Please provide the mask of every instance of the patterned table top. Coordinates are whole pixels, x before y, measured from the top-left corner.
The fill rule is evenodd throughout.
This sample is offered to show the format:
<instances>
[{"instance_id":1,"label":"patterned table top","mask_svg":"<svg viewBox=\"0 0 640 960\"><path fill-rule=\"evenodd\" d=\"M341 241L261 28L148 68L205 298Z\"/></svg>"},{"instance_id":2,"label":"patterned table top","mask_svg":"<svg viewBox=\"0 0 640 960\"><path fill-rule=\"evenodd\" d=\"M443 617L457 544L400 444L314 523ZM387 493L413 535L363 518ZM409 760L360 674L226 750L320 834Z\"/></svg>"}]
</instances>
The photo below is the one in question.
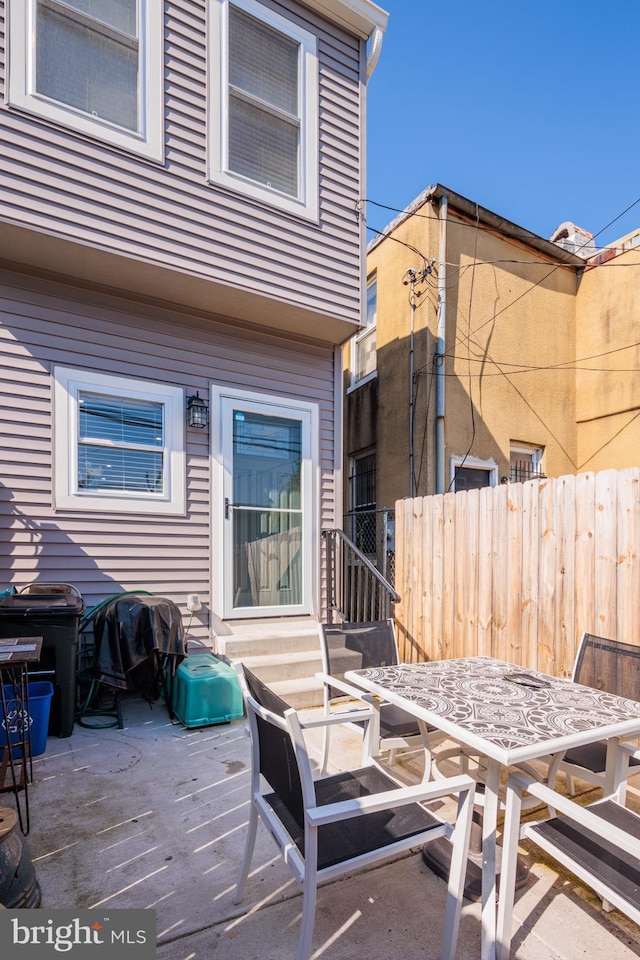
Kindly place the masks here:
<instances>
[{"instance_id":1,"label":"patterned table top","mask_svg":"<svg viewBox=\"0 0 640 960\"><path fill-rule=\"evenodd\" d=\"M463 742L506 765L516 763L606 737L640 734L640 702L625 699L564 679L554 678L488 657L475 657L352 671L345 674L347 680L404 708ZM514 682L521 677L525 683L543 683L540 687Z\"/></svg>"}]
</instances>

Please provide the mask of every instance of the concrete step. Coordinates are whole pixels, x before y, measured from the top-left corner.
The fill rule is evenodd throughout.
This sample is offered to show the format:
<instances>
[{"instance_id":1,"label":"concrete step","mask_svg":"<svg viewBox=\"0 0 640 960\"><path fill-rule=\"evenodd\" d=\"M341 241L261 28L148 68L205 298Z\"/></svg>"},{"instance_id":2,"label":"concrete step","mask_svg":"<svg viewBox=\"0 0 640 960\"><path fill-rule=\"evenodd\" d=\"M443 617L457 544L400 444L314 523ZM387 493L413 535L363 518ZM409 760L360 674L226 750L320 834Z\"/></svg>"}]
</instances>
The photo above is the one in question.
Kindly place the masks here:
<instances>
[{"instance_id":1,"label":"concrete step","mask_svg":"<svg viewBox=\"0 0 640 960\"><path fill-rule=\"evenodd\" d=\"M305 651L282 655L264 655L238 658L257 676L269 685L281 680L298 680L304 678L314 677L316 672L322 670L322 662L319 650L315 651Z\"/></svg>"},{"instance_id":2,"label":"concrete step","mask_svg":"<svg viewBox=\"0 0 640 960\"><path fill-rule=\"evenodd\" d=\"M263 632L250 635L242 634L236 634L224 638L224 646L225 654L231 659L239 659L270 654L275 656L302 653L311 650L320 650L320 644L317 629L308 629L304 631L279 633Z\"/></svg>"},{"instance_id":3,"label":"concrete step","mask_svg":"<svg viewBox=\"0 0 640 960\"><path fill-rule=\"evenodd\" d=\"M224 624L229 632L216 638L220 649L231 661L241 661L251 670L296 709L322 705L322 684L315 679L315 674L322 669L322 661L317 621L308 617L295 619L289 618L272 619L264 621L243 621Z\"/></svg>"},{"instance_id":4,"label":"concrete step","mask_svg":"<svg viewBox=\"0 0 640 960\"><path fill-rule=\"evenodd\" d=\"M323 702L323 686L321 682L314 678L309 677L304 679L276 681L270 684L271 689L294 709L299 710L322 706Z\"/></svg>"}]
</instances>

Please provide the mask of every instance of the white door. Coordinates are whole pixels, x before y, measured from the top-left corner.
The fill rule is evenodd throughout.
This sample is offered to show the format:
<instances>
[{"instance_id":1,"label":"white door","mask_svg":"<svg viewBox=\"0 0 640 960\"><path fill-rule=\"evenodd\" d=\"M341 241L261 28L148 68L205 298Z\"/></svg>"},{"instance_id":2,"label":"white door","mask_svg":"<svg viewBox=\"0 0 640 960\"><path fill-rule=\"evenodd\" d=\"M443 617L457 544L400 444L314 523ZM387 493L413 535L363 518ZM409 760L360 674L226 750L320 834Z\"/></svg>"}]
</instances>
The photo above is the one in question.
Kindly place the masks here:
<instances>
[{"instance_id":1,"label":"white door","mask_svg":"<svg viewBox=\"0 0 640 960\"><path fill-rule=\"evenodd\" d=\"M312 607L312 459L313 409L309 404L291 405L276 398L238 392L219 392L219 450L221 503L220 512L222 602L224 618L255 617L311 613Z\"/></svg>"}]
</instances>

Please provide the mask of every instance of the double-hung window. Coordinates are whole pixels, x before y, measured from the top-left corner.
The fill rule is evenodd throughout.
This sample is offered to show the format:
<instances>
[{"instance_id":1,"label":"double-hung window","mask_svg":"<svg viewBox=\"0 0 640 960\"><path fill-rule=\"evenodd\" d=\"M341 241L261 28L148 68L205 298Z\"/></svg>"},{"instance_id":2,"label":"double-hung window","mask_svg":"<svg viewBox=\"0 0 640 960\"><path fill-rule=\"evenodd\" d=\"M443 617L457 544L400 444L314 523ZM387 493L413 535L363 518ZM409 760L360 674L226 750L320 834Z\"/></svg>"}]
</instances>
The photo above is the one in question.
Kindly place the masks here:
<instances>
[{"instance_id":1,"label":"double-hung window","mask_svg":"<svg viewBox=\"0 0 640 960\"><path fill-rule=\"evenodd\" d=\"M369 279L367 286L366 317L366 325L353 339L352 364L352 386L371 376L377 371L377 340L376 335L377 313L377 286L376 277Z\"/></svg>"},{"instance_id":2,"label":"double-hung window","mask_svg":"<svg viewBox=\"0 0 640 960\"><path fill-rule=\"evenodd\" d=\"M9 31L10 55L9 102L51 121L157 160L163 159L162 74L163 0L11 0Z\"/></svg>"},{"instance_id":3,"label":"double-hung window","mask_svg":"<svg viewBox=\"0 0 640 960\"><path fill-rule=\"evenodd\" d=\"M211 7L213 66L211 81L213 119L210 138L210 179L218 184L308 219L318 219L318 92L316 39L312 34L255 0L212 0Z\"/></svg>"},{"instance_id":4,"label":"double-hung window","mask_svg":"<svg viewBox=\"0 0 640 960\"><path fill-rule=\"evenodd\" d=\"M185 514L184 401L182 389L153 383L58 367L54 370L54 499L56 509L101 510L143 513Z\"/></svg>"}]
</instances>

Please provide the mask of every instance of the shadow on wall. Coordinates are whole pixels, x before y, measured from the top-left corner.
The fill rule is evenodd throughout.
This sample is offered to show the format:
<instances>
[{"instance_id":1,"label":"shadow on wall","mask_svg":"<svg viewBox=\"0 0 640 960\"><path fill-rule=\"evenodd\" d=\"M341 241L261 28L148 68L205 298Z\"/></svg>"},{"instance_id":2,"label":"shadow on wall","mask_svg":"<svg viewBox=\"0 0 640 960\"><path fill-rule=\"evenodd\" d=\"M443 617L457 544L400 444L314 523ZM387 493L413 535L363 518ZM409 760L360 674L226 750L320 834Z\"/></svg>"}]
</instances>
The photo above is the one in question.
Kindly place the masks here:
<instances>
[{"instance_id":1,"label":"shadow on wall","mask_svg":"<svg viewBox=\"0 0 640 960\"><path fill-rule=\"evenodd\" d=\"M105 595L120 592L123 588L113 578L105 574L88 554L53 522L36 519L26 513L15 504L13 494L7 486L0 482L0 590L12 584L18 589L32 582L63 582L75 585L89 605Z\"/></svg>"}]
</instances>

